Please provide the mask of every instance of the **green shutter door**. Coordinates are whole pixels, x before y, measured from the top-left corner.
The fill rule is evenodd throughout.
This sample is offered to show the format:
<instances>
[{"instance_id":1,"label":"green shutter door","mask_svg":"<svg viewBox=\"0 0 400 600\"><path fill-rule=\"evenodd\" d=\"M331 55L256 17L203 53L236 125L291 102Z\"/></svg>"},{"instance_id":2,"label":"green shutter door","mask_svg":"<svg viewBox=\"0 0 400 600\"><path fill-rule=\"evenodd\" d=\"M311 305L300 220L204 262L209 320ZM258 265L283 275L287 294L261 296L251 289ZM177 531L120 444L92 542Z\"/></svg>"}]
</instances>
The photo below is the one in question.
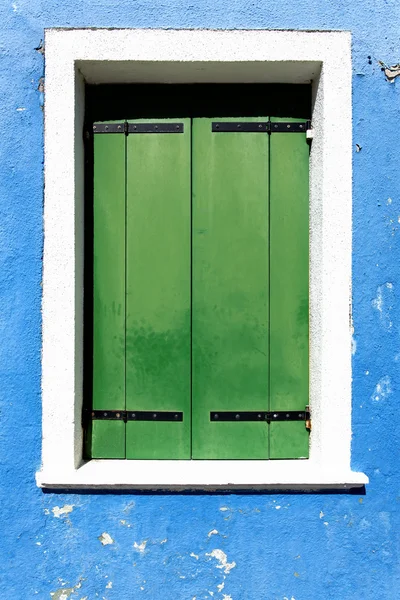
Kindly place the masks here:
<instances>
[{"instance_id":1,"label":"green shutter door","mask_svg":"<svg viewBox=\"0 0 400 600\"><path fill-rule=\"evenodd\" d=\"M93 293L93 410L125 410L125 208L125 136L120 134L95 134L94 139L94 192L93 273L94 288ZM123 422L114 420L94 420L92 426L92 449L91 453L93 458L125 458L125 426Z\"/></svg>"},{"instance_id":2,"label":"green shutter door","mask_svg":"<svg viewBox=\"0 0 400 600\"><path fill-rule=\"evenodd\" d=\"M211 411L303 411L308 401L308 149L304 133L212 132L211 124L218 119L194 119L192 142L189 119L178 121L184 124L184 133L95 134L94 201L94 296L93 409L183 413L183 422L93 420L92 456L98 458L175 459L245 459L308 457L308 434L303 421L273 423L245 421L217 422L209 420ZM230 122L252 123L267 120L261 119L223 119ZM158 120L169 124L178 120Z\"/></svg>"},{"instance_id":3,"label":"green shutter door","mask_svg":"<svg viewBox=\"0 0 400 600\"><path fill-rule=\"evenodd\" d=\"M138 459L190 459L190 429L191 425L190 402L190 219L191 193L190 156L191 135L189 119L174 119L184 124L184 133L130 133L127 138L127 239L126 256L127 316L126 351L126 407L128 411L183 411L183 422L141 421L128 421L126 427L126 457ZM172 121L158 119L159 123ZM147 121L132 121L136 124Z\"/></svg>"},{"instance_id":4,"label":"green shutter door","mask_svg":"<svg viewBox=\"0 0 400 600\"><path fill-rule=\"evenodd\" d=\"M210 411L268 411L268 165L269 143L267 133L212 133L211 126L216 119L193 119L193 207L192 354L193 358L192 367L192 459L268 459L268 425L264 422L210 422ZM238 119L249 122L267 119Z\"/></svg>"},{"instance_id":5,"label":"green shutter door","mask_svg":"<svg viewBox=\"0 0 400 600\"><path fill-rule=\"evenodd\" d=\"M271 411L303 411L308 403L309 393L309 209L309 188L308 181L309 149L304 133L272 133L270 137L270 403ZM308 457L309 436L304 421L292 422L278 422L270 424L270 459ZM271 121L295 121L295 119L276 119Z\"/></svg>"}]
</instances>

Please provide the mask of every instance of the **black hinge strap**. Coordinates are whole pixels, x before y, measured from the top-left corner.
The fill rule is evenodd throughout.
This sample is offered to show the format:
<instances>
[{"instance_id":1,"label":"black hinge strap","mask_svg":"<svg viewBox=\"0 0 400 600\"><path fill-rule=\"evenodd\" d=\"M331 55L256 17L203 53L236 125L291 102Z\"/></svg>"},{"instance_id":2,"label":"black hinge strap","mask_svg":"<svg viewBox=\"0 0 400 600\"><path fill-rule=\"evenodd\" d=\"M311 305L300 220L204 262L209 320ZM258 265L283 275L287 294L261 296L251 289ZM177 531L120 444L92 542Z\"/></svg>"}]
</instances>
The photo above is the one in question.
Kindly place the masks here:
<instances>
[{"instance_id":1,"label":"black hinge strap","mask_svg":"<svg viewBox=\"0 0 400 600\"><path fill-rule=\"evenodd\" d=\"M91 410L90 415L92 420L117 420L126 422L129 421L169 421L176 422L183 421L183 412L173 411L140 411L96 410Z\"/></svg>"},{"instance_id":2,"label":"black hinge strap","mask_svg":"<svg viewBox=\"0 0 400 600\"><path fill-rule=\"evenodd\" d=\"M225 422L229 421L236 422L243 422L247 421L262 422L293 421L310 421L310 414L308 410L304 411L243 411L214 411L210 412L210 421L215 422Z\"/></svg>"},{"instance_id":3,"label":"black hinge strap","mask_svg":"<svg viewBox=\"0 0 400 600\"><path fill-rule=\"evenodd\" d=\"M304 133L311 128L311 121L295 122L277 122L265 121L263 122L212 122L212 132L216 133L221 132L236 132L269 133Z\"/></svg>"},{"instance_id":4,"label":"black hinge strap","mask_svg":"<svg viewBox=\"0 0 400 600\"><path fill-rule=\"evenodd\" d=\"M184 133L184 123L134 123L122 122L120 123L109 123L111 124L97 123L93 123L93 133L99 133L103 134L108 133L118 133L133 134L150 133L154 134L159 133L166 133L170 134L177 133Z\"/></svg>"}]
</instances>

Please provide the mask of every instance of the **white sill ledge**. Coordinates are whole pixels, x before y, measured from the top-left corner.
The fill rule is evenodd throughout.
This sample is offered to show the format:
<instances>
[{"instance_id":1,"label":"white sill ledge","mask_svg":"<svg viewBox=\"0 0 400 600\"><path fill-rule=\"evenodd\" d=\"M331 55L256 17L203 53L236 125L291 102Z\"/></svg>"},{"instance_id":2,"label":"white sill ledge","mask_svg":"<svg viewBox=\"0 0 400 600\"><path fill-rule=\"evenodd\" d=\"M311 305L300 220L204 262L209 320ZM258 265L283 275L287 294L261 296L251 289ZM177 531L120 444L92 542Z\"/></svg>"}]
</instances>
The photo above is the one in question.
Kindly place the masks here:
<instances>
[{"instance_id":1,"label":"white sill ledge","mask_svg":"<svg viewBox=\"0 0 400 600\"><path fill-rule=\"evenodd\" d=\"M37 486L44 488L58 489L106 489L110 490L127 489L159 489L179 491L197 489L208 491L223 489L275 489L315 491L325 489L350 489L364 486L370 481L364 473L340 469L333 465L325 467L313 465L309 460L251 461L181 461L90 460L74 470L67 470L59 468L41 470L36 475Z\"/></svg>"}]
</instances>

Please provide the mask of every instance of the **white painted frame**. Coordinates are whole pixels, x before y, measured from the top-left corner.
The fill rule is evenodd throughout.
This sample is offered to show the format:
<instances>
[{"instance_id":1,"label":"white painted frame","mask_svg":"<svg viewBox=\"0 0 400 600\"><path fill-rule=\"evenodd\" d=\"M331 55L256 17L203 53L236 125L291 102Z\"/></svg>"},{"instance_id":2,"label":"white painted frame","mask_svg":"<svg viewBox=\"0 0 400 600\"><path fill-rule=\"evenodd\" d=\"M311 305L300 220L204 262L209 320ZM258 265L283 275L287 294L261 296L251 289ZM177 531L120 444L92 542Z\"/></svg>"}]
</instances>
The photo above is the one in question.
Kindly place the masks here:
<instances>
[{"instance_id":1,"label":"white painted frame","mask_svg":"<svg viewBox=\"0 0 400 600\"><path fill-rule=\"evenodd\" d=\"M43 354L42 377L43 416L42 467L37 474L37 485L48 488L193 488L212 489L221 487L308 489L357 487L369 482L365 474L351 471L351 326L349 314L351 302L352 131L351 110L351 36L348 32L165 30L48 29L45 38L45 171L43 309ZM84 106L84 79L90 83L119 82L258 82L293 83L313 82L313 139L310 164L310 401L313 425L310 441L310 458L305 460L259 461L188 461L82 460L82 430L81 426L83 354L83 222L84 172L82 135Z\"/></svg>"}]
</instances>

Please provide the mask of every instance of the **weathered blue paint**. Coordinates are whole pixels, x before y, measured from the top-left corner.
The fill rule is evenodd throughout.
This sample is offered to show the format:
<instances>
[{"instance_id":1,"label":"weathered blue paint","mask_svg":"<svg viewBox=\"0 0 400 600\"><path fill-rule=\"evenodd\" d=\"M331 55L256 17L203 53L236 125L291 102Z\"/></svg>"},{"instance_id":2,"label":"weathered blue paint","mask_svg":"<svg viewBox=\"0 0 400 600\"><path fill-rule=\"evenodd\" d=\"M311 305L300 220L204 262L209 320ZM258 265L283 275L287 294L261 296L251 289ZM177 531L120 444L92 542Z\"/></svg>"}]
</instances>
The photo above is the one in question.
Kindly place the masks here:
<instances>
[{"instance_id":1,"label":"weathered blue paint","mask_svg":"<svg viewBox=\"0 0 400 600\"><path fill-rule=\"evenodd\" d=\"M388 83L377 61L392 65L400 62L400 5L397 0L285 0L241 0L153 1L109 0L63 2L59 0L3 0L0 9L0 126L1 130L0 225L0 397L1 404L0 465L1 496L0 597L10 599L51 598L126 600L134 598L185 600L215 598L229 600L397 599L400 585L399 549L400 503L398 456L399 441L400 291L400 192L399 169L400 123L400 80ZM371 481L365 496L347 494L235 495L45 494L35 486L34 474L40 463L40 326L43 172L43 135L41 78L43 74L43 56L37 49L46 26L349 29L353 34L354 176L354 254L353 307L355 351L353 366L353 469L366 471Z\"/></svg>"}]
</instances>

